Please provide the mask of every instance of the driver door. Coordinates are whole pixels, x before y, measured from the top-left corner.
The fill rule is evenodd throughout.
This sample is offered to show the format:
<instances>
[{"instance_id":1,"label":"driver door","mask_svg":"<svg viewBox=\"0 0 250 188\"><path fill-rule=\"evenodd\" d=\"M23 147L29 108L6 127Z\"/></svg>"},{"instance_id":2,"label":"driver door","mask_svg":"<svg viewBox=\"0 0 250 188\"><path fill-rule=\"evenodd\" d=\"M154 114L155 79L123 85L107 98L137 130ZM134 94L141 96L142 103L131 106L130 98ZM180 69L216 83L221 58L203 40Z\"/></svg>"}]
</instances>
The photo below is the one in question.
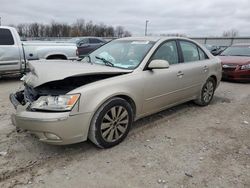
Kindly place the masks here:
<instances>
[{"instance_id":1,"label":"driver door","mask_svg":"<svg viewBox=\"0 0 250 188\"><path fill-rule=\"evenodd\" d=\"M145 115L153 113L161 110L169 106L179 102L180 98L181 100L180 91L182 86L179 83L180 78L181 80L182 75L179 69L179 56L177 48L177 45L175 40L171 41L168 41L162 44L156 51L152 57L151 61L156 59L167 60L171 66L169 68L161 69L145 70L143 74L144 74L144 80L145 82L144 91L143 114Z\"/></svg>"}]
</instances>

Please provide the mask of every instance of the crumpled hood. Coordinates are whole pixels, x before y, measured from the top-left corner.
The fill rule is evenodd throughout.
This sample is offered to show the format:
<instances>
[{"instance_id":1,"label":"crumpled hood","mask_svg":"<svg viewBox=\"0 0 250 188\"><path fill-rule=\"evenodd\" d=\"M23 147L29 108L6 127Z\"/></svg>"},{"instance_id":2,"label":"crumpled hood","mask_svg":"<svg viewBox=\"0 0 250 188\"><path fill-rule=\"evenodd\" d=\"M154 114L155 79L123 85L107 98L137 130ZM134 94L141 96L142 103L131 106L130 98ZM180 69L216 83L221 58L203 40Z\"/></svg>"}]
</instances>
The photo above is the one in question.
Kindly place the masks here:
<instances>
[{"instance_id":1,"label":"crumpled hood","mask_svg":"<svg viewBox=\"0 0 250 188\"><path fill-rule=\"evenodd\" d=\"M107 74L128 73L132 72L132 70L128 70L111 67L103 65L93 64L85 62L70 61L54 60L53 61L49 60L42 60L38 61L30 61L28 65L30 72L22 78L23 81L30 86L35 87L39 86L45 83L58 80L62 80L69 77L72 77L88 75Z\"/></svg>"}]
</instances>

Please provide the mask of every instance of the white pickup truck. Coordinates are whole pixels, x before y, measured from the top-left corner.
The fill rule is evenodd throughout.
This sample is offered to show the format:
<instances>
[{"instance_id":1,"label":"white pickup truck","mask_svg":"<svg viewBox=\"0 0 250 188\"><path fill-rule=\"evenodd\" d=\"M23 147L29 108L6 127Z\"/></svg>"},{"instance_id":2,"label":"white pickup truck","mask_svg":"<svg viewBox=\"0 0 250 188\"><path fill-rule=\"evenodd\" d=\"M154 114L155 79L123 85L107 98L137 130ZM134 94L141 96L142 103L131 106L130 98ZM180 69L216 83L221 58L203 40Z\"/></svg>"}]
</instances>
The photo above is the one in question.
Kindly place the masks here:
<instances>
[{"instance_id":1,"label":"white pickup truck","mask_svg":"<svg viewBox=\"0 0 250 188\"><path fill-rule=\"evenodd\" d=\"M51 59L61 59L70 60L77 59L77 49L76 44L72 43L67 43L45 42L47 43L41 42L21 42L20 37L15 28L11 27L0 26L0 76L5 74L12 73L21 73L25 71L26 67L27 60Z\"/></svg>"}]
</instances>

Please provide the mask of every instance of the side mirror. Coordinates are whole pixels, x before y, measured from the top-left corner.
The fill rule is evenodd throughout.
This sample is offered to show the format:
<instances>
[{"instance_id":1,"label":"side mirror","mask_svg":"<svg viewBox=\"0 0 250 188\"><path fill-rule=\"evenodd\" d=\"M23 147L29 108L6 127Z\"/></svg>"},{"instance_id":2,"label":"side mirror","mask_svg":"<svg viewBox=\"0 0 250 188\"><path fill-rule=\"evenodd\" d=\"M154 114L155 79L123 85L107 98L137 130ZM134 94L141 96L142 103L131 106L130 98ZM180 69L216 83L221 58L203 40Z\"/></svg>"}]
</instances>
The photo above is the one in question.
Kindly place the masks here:
<instances>
[{"instance_id":1,"label":"side mirror","mask_svg":"<svg viewBox=\"0 0 250 188\"><path fill-rule=\"evenodd\" d=\"M151 69L165 69L170 67L168 66L170 66L168 61L164 60L163 60L155 59L157 60L153 60L149 63L148 68Z\"/></svg>"}]
</instances>

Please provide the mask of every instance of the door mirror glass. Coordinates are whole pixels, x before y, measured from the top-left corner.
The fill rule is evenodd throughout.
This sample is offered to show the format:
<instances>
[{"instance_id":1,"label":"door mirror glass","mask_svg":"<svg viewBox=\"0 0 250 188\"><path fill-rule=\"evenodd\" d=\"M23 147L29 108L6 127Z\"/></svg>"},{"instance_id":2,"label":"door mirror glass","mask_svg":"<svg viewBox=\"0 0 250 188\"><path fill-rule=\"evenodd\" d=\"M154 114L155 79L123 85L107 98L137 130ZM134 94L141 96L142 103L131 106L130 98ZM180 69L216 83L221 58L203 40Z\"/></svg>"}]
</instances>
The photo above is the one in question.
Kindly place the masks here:
<instances>
[{"instance_id":1,"label":"door mirror glass","mask_svg":"<svg viewBox=\"0 0 250 188\"><path fill-rule=\"evenodd\" d=\"M165 60L161 60L157 59L156 60L152 60L148 66L149 69L164 69L169 68L169 62Z\"/></svg>"}]
</instances>

